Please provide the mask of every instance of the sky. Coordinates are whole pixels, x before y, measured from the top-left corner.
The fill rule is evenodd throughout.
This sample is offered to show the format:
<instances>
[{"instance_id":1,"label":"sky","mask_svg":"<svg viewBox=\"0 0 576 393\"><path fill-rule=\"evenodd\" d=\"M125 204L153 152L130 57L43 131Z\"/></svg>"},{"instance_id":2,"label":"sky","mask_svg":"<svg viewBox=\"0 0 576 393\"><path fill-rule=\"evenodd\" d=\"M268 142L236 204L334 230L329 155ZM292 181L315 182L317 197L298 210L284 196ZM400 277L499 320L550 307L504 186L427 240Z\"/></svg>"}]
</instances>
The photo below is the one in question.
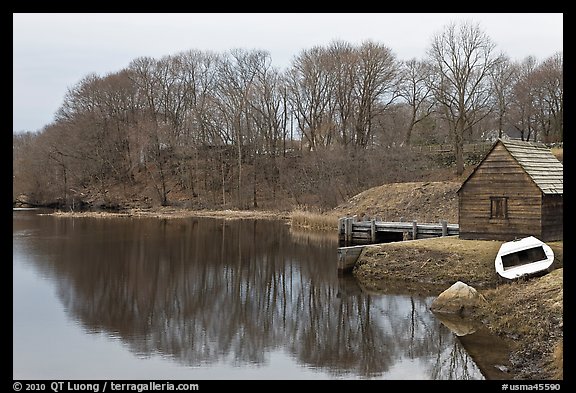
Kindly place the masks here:
<instances>
[{"instance_id":1,"label":"sky","mask_svg":"<svg viewBox=\"0 0 576 393\"><path fill-rule=\"evenodd\" d=\"M249 50L255 49L269 51L273 65L282 70L288 68L293 58L306 49L316 46L326 46L336 39L356 45L369 40L388 46L399 60L424 59L434 35L440 33L450 22L476 22L496 45L496 51L505 53L513 60L521 61L530 55L543 60L563 50L563 13L349 13L13 13L13 133L28 131L39 131L54 121L54 116L63 102L66 92L86 76L93 73L102 76L122 70L134 59L146 56L158 59L192 49L222 53L239 48Z\"/></svg>"}]
</instances>

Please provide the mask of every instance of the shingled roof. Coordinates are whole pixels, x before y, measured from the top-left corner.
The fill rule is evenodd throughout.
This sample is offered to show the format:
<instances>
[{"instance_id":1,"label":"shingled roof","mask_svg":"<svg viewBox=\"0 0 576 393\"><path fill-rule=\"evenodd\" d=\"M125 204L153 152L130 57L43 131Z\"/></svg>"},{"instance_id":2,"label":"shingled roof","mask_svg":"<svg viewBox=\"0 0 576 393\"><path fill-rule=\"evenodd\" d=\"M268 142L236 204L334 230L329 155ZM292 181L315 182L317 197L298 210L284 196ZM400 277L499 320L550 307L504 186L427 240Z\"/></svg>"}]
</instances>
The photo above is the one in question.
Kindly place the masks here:
<instances>
[{"instance_id":1,"label":"shingled roof","mask_svg":"<svg viewBox=\"0 0 576 393\"><path fill-rule=\"evenodd\" d=\"M548 147L541 143L507 139L498 139L494 144L491 150L500 142L541 190L545 194L563 194L563 164L553 155ZM468 177L463 182L461 188L481 164L481 162ZM488 155L487 153L482 162Z\"/></svg>"},{"instance_id":2,"label":"shingled roof","mask_svg":"<svg viewBox=\"0 0 576 393\"><path fill-rule=\"evenodd\" d=\"M503 145L522 167L544 194L563 194L563 164L551 153L550 149L543 144L539 143L514 140L508 140L500 139Z\"/></svg>"}]
</instances>

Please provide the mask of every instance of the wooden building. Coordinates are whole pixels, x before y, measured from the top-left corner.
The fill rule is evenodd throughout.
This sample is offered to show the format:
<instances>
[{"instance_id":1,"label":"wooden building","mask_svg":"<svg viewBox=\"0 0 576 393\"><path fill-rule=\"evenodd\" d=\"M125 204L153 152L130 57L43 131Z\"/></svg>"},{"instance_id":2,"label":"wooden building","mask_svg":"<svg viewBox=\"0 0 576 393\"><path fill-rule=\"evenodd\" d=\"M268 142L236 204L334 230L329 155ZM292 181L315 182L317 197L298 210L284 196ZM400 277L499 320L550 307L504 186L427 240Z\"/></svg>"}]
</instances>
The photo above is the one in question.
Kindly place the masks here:
<instances>
[{"instance_id":1,"label":"wooden building","mask_svg":"<svg viewBox=\"0 0 576 393\"><path fill-rule=\"evenodd\" d=\"M539 143L498 139L474 170L464 181L458 190L459 204L459 237L463 239L479 239L507 241L532 235L543 241L554 241L563 239L563 165L545 145Z\"/></svg>"}]
</instances>

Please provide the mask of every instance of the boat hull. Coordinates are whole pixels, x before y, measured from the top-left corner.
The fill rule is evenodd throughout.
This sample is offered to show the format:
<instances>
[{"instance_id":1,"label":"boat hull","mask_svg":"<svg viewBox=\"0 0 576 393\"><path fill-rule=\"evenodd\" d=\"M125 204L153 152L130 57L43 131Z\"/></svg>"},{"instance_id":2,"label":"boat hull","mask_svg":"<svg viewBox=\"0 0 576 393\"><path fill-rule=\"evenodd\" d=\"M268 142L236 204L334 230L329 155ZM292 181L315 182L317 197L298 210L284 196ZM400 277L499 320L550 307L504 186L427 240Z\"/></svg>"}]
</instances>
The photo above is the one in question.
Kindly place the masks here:
<instances>
[{"instance_id":1,"label":"boat hull","mask_svg":"<svg viewBox=\"0 0 576 393\"><path fill-rule=\"evenodd\" d=\"M508 242L502 244L498 253L495 259L495 268L497 273L502 277L509 280L513 280L522 277L542 274L549 271L554 261L554 254L552 249L546 244L533 236L529 236L524 238Z\"/></svg>"}]
</instances>

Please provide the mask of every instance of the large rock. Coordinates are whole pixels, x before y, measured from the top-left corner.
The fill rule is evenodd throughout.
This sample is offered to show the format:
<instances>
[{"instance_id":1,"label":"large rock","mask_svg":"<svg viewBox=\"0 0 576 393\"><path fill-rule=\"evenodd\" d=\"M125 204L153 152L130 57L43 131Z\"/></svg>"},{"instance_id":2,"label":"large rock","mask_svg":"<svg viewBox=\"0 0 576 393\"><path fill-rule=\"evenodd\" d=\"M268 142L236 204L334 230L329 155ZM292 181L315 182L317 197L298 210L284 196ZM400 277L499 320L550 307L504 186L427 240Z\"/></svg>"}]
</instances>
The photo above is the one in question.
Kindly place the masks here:
<instances>
[{"instance_id":1,"label":"large rock","mask_svg":"<svg viewBox=\"0 0 576 393\"><path fill-rule=\"evenodd\" d=\"M442 292L431 304L430 308L434 313L445 314L451 314L463 316L468 315L475 308L479 306L482 302L486 302L485 298L476 291L476 289L460 281L458 281L449 288Z\"/></svg>"}]
</instances>

